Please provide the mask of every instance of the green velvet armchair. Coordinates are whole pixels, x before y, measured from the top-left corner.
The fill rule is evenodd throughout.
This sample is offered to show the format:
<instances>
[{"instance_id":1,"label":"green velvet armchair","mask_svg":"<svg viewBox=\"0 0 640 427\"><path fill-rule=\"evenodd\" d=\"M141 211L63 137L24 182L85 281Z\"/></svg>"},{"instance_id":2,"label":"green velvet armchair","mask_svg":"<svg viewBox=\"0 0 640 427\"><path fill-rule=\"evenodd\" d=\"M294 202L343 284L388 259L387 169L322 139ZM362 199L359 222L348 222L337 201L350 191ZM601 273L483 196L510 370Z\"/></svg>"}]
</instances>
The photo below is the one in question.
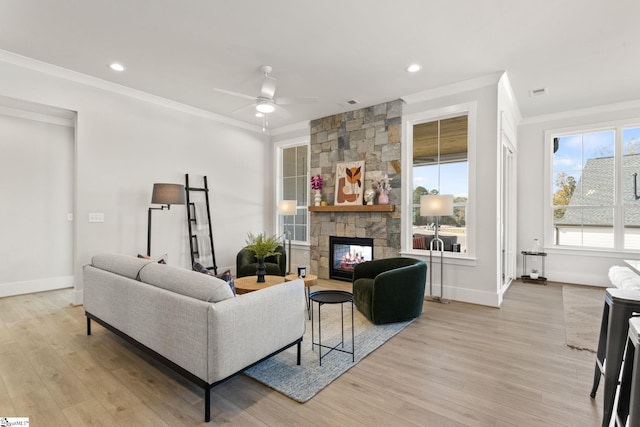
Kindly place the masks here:
<instances>
[{"instance_id":1,"label":"green velvet armchair","mask_svg":"<svg viewBox=\"0 0 640 427\"><path fill-rule=\"evenodd\" d=\"M236 276L237 278L256 275L257 267L257 261L254 253L243 247L237 255L236 260ZM285 276L286 272L286 254L283 246L279 246L276 250L281 255L268 257L265 258L266 274L269 275Z\"/></svg>"},{"instance_id":2,"label":"green velvet armchair","mask_svg":"<svg viewBox=\"0 0 640 427\"><path fill-rule=\"evenodd\" d=\"M353 274L353 299L357 309L374 324L392 323L412 319L421 315L425 293L427 266L424 261L411 258L397 257L364 262L356 265Z\"/></svg>"}]
</instances>

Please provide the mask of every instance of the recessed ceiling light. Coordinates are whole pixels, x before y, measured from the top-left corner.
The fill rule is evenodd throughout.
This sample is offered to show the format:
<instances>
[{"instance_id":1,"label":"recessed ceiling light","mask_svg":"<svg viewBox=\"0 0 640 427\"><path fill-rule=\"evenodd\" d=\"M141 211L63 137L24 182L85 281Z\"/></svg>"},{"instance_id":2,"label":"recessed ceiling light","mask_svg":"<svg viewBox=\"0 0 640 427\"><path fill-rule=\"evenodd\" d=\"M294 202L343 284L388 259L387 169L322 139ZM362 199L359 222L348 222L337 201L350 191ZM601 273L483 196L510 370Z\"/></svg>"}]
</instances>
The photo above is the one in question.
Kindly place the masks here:
<instances>
[{"instance_id":1,"label":"recessed ceiling light","mask_svg":"<svg viewBox=\"0 0 640 427\"><path fill-rule=\"evenodd\" d=\"M125 70L125 68L122 64L118 63L112 63L111 65L110 63L110 68L115 71L121 72Z\"/></svg>"},{"instance_id":2,"label":"recessed ceiling light","mask_svg":"<svg viewBox=\"0 0 640 427\"><path fill-rule=\"evenodd\" d=\"M418 64L412 64L406 68L406 71L410 73L414 73L419 71L421 70L421 66Z\"/></svg>"}]
</instances>

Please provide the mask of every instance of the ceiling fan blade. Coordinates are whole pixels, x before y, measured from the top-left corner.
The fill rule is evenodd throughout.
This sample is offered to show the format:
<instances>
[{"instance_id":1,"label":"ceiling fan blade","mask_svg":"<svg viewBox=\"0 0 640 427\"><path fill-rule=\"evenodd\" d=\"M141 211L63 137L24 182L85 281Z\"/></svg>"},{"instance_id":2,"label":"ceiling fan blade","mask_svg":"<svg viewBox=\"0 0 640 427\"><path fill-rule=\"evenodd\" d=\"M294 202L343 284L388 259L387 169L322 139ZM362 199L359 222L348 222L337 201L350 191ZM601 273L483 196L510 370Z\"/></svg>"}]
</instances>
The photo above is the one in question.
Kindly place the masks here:
<instances>
[{"instance_id":1,"label":"ceiling fan blade","mask_svg":"<svg viewBox=\"0 0 640 427\"><path fill-rule=\"evenodd\" d=\"M261 96L268 99L272 99L275 93L276 85L277 80L274 78L265 74L261 89Z\"/></svg>"},{"instance_id":2,"label":"ceiling fan blade","mask_svg":"<svg viewBox=\"0 0 640 427\"><path fill-rule=\"evenodd\" d=\"M246 95L244 94L217 88L212 88L214 91L229 95L238 97L251 100L257 99L253 96Z\"/></svg>"},{"instance_id":3,"label":"ceiling fan blade","mask_svg":"<svg viewBox=\"0 0 640 427\"><path fill-rule=\"evenodd\" d=\"M250 108L254 108L255 110L255 103L250 103L252 104L247 104L240 107L232 111L231 114L235 114Z\"/></svg>"},{"instance_id":4,"label":"ceiling fan blade","mask_svg":"<svg viewBox=\"0 0 640 427\"><path fill-rule=\"evenodd\" d=\"M276 106L274 113L281 117L285 119L289 119L291 118L291 114L284 108L279 106Z\"/></svg>"},{"instance_id":5,"label":"ceiling fan blade","mask_svg":"<svg viewBox=\"0 0 640 427\"><path fill-rule=\"evenodd\" d=\"M319 102L317 97L297 97L295 98L280 98L274 99L274 102L279 105L302 104L311 104Z\"/></svg>"}]
</instances>

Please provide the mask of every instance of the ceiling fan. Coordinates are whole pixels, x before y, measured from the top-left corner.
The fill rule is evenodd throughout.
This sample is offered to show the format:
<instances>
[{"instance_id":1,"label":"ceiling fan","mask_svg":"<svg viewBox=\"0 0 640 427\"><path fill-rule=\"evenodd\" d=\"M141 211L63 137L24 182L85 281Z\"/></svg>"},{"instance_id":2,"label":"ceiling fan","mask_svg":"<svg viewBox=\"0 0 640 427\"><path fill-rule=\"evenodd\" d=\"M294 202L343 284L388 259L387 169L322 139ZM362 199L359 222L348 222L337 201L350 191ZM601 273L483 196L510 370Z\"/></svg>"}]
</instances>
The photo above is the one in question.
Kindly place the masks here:
<instances>
[{"instance_id":1,"label":"ceiling fan","mask_svg":"<svg viewBox=\"0 0 640 427\"><path fill-rule=\"evenodd\" d=\"M215 91L226 94L255 101L253 103L244 106L234 111L235 112L242 110L250 106L255 106L256 111L266 116L266 115L275 111L277 107L284 105L297 104L309 104L317 102L318 98L312 97L284 98L275 98L276 82L278 81L270 75L273 67L265 65L259 68L264 75L260 93L257 97L222 89L214 88ZM282 112L282 108L278 111Z\"/></svg>"}]
</instances>

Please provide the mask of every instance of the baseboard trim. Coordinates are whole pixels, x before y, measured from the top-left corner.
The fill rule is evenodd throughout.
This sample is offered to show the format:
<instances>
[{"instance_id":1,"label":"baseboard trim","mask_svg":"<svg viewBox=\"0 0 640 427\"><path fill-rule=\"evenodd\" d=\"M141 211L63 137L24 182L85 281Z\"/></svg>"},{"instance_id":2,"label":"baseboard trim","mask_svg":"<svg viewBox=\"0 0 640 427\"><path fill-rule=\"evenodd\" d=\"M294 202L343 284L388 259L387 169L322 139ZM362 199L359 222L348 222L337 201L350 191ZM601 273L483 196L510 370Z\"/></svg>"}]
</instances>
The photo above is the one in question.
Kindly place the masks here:
<instances>
[{"instance_id":1,"label":"baseboard trim","mask_svg":"<svg viewBox=\"0 0 640 427\"><path fill-rule=\"evenodd\" d=\"M46 278L34 280L14 282L0 283L0 297L5 297L46 291L73 287L74 277L72 276L59 276L61 277Z\"/></svg>"},{"instance_id":2,"label":"baseboard trim","mask_svg":"<svg viewBox=\"0 0 640 427\"><path fill-rule=\"evenodd\" d=\"M475 304L499 308L500 306L500 296L496 291L495 293L459 287L450 287L444 286L444 298L455 301ZM433 291L437 295L439 295L440 291L439 285L435 285ZM427 289L428 291L428 284Z\"/></svg>"}]
</instances>

